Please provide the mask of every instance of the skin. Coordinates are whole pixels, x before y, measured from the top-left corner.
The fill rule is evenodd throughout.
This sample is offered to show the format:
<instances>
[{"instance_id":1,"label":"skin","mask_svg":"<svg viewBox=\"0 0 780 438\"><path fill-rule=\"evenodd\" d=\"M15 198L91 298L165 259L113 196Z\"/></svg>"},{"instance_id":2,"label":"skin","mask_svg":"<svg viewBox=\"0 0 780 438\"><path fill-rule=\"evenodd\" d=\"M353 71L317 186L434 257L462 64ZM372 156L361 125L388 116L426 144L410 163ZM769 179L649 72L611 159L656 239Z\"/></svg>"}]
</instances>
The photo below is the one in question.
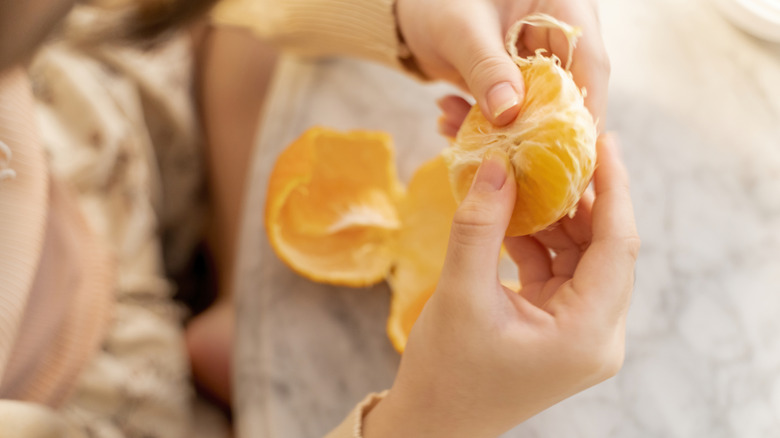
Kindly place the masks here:
<instances>
[{"instance_id":1,"label":"skin","mask_svg":"<svg viewBox=\"0 0 780 438\"><path fill-rule=\"evenodd\" d=\"M255 129L276 57L275 51L245 31L228 28L210 28L200 24L193 27L193 37L197 66L198 96L201 106L207 146L205 150L208 169L208 186L212 203L212 217L206 234L218 273L219 298L216 304L193 320L187 328L186 339L194 376L199 385L224 404L229 405L231 394L231 362L233 346L234 318L232 303L232 283L244 185L255 134ZM25 61L72 8L74 0L0 0L0 72ZM67 260L69 252L60 250L61 254L45 259L39 270L41 274L52 270L45 261Z\"/></svg>"},{"instance_id":2,"label":"skin","mask_svg":"<svg viewBox=\"0 0 780 438\"><path fill-rule=\"evenodd\" d=\"M522 290L516 294L498 283L499 252L513 206L515 187L507 157L501 152L485 158L470 192L455 215L445 266L436 290L414 327L391 392L364 418L364 437L496 437L539 412L572 395L616 374L624 358L625 320L633 284L633 272L640 245L634 220L627 175L612 138L599 140L599 161L595 176L595 195L585 194L575 217L564 219L549 231L503 241L519 268ZM610 65L600 33L595 1L538 0L525 2L506 0L398 0L397 9L400 30L421 68L429 77L447 80L471 92L489 120L498 125L508 124L517 116L524 92L523 78L503 47L504 34L515 21L535 12L546 13L582 29L583 35L573 55L571 69L575 82L587 89L586 105L599 123L604 121ZM568 61L568 43L562 32L526 26L519 40L519 55L528 56L540 47L558 56L564 64ZM449 95L438 102L443 113L438 126L443 135L453 137L471 107L464 99Z\"/></svg>"},{"instance_id":3,"label":"skin","mask_svg":"<svg viewBox=\"0 0 780 438\"><path fill-rule=\"evenodd\" d=\"M523 80L504 47L504 33L515 21L533 12L544 12L582 28L584 35L573 55L572 70L575 80L589 90L586 105L600 120L606 108L606 92L609 73L609 64L601 37L594 1L427 0L397 0L397 16L399 27L421 69L430 77L449 81L472 93L485 110L487 118L497 124L509 123L516 117L523 97ZM222 236L211 240L216 262L222 277L219 303L194 320L188 328L187 338L194 371L199 383L224 402L229 404L231 364L235 318L232 299L232 277L238 214L245 172L243 164L254 138L253 131L243 129L237 119L253 128L259 109L251 100L264 94L262 87L266 77L262 63L246 61L250 52L262 53L261 43L248 37L224 36L229 31L216 28L205 45L200 85L204 98L204 121L208 135L210 156L211 188L216 205L211 236ZM521 40L520 56L526 56L543 47L567 61L569 47L563 33L526 26ZM459 96L447 96L440 103L443 113L440 129L445 136L454 136L471 105ZM503 83L510 83L512 106L495 102L497 95L494 90ZM235 71L252 72L235 78ZM495 107L506 109L495 115ZM231 77L228 82L220 78ZM253 91L260 84L261 90Z\"/></svg>"},{"instance_id":4,"label":"skin","mask_svg":"<svg viewBox=\"0 0 780 438\"><path fill-rule=\"evenodd\" d=\"M622 365L624 354L625 322L634 279L634 267L640 244L635 225L626 172L612 138L602 138L598 144L599 160L595 176L595 196L585 195L574 218L565 218L553 229L530 236L503 239L515 198L515 183L505 154L499 151L483 161L471 190L456 212L444 267L438 286L414 327L391 392L365 418L364 437L496 437L539 412L572 395L615 375ZM499 284L498 261L502 241L519 267L522 290L517 294Z\"/></svg>"},{"instance_id":5,"label":"skin","mask_svg":"<svg viewBox=\"0 0 780 438\"><path fill-rule=\"evenodd\" d=\"M224 404L229 405L231 400L232 360L235 320L233 297L233 284L245 184L263 101L268 91L277 54L275 50L244 29L207 26L199 29L195 36L197 51L198 72L197 79L202 120L206 135L207 146L205 151L208 170L208 186L212 213L207 232L207 238L218 276L218 301L188 324L186 332L187 345L194 376L199 385Z\"/></svg>"},{"instance_id":6,"label":"skin","mask_svg":"<svg viewBox=\"0 0 780 438\"><path fill-rule=\"evenodd\" d=\"M571 68L575 81L588 90L586 105L597 120L603 120L606 109L606 94L610 68L600 31L595 1L549 0L522 1L500 0L397 0L396 9L399 28L422 71L430 77L451 82L474 95L488 119L499 125L509 123L517 116L523 96L524 84L518 69L506 52L503 41L506 31L515 21L535 12L546 13L582 28L583 35L574 53ZM195 374L201 383L225 402L229 402L229 378L235 316L231 297L232 285L225 284L219 291L225 298L193 322L188 329L188 344ZM259 110L245 100L261 93L238 93L223 99L222 109L204 115L211 150L224 151L228 149L250 150L253 137L239 128L235 131L238 138L230 139L230 130L222 130L215 119L221 114L244 114L250 123ZM562 32L526 26L520 39L519 55L528 56L541 47L559 56L565 64L569 51L568 42ZM240 199L234 195L242 192L244 172L220 172L218 159L227 163L224 157L212 154L212 194L227 207L222 211L235 211ZM217 265L224 278L232 278L234 242L236 225L217 209L214 221L227 225L221 229L227 230L221 245L214 246ZM446 136L454 137L471 105L459 96L447 96L439 102L443 113L439 129ZM231 71L230 62L243 63L242 57L219 60L220 67L208 67L215 62L216 57L202 65L229 77ZM220 86L219 75L206 73L201 85L207 94L217 95L209 87ZM233 43L234 51L255 51L261 43L245 40ZM231 79L235 89L250 89L259 82L252 82L252 75L243 75L250 80ZM261 74L262 66L253 63L254 76ZM245 106L245 111L230 110ZM220 174L229 176L220 182ZM207 111L215 102L204 106ZM215 55L221 50L212 49Z\"/></svg>"},{"instance_id":7,"label":"skin","mask_svg":"<svg viewBox=\"0 0 780 438\"><path fill-rule=\"evenodd\" d=\"M628 187L628 179L612 139L599 141L599 164L595 177L595 194L585 196L575 217L564 219L554 230L520 238L503 239L515 197L506 155L487 157L471 190L455 216L446 263L439 285L413 330L392 390L365 419L364 436L370 438L389 436L422 437L494 437L561 400L614 375L623 363L625 319L633 283L633 271L639 247ZM574 55L572 70L576 82L589 90L586 105L600 121L605 111L609 64L599 32L595 1L538 0L525 2L505 0L397 0L399 27L421 69L430 77L451 81L470 91L495 124L507 124L516 117L523 95L523 81L503 47L503 35L513 22L533 12L544 12L582 28L584 35ZM222 275L222 293L230 293L237 220L246 169L226 174L232 163L245 163L254 130L220 130L219 114L204 113L210 147L239 143L238 150L223 154L211 154L210 172L218 210L215 221L226 236L215 250ZM188 329L188 343L196 372L207 387L224 399L229 399L229 358L232 351L234 313L229 299L223 300ZM28 55L72 4L69 0L4 1L0 24L0 68L14 64ZM223 62L214 43L212 55L206 54L201 94L206 107L247 105L244 123L253 125L264 90L237 96L219 88ZM526 28L521 38L521 56L543 47L567 61L568 45L559 32ZM502 240L520 267L521 291L518 295L498 283L497 261ZM442 132L453 133L470 107L463 99L447 97L439 103L443 109ZM256 102L230 101L250 97ZM239 82L251 86L252 81L245 77ZM232 61L247 61L241 55Z\"/></svg>"},{"instance_id":8,"label":"skin","mask_svg":"<svg viewBox=\"0 0 780 438\"><path fill-rule=\"evenodd\" d=\"M518 113L524 92L523 80L517 68L507 53L504 44L505 34L513 23L533 13L545 13L582 29L582 35L573 54L571 69L575 81L578 85L587 89L586 105L596 120L604 121L607 102L607 88L610 71L610 64L601 34L596 0L397 0L397 13L400 29L419 66L429 77L450 81L472 94L490 121L498 125L504 125L514 120ZM525 26L519 41L519 56L528 56L541 48L558 56L565 65L568 59L569 44L563 33L557 30Z\"/></svg>"}]
</instances>

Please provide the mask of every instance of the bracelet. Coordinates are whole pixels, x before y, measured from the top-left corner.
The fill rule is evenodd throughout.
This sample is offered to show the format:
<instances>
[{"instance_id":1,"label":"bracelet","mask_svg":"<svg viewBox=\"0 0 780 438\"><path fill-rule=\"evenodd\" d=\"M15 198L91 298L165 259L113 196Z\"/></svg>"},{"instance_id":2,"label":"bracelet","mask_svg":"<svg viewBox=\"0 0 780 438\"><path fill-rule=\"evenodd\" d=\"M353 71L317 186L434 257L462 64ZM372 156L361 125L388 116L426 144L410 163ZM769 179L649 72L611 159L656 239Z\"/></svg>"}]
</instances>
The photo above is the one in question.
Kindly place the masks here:
<instances>
[{"instance_id":1,"label":"bracelet","mask_svg":"<svg viewBox=\"0 0 780 438\"><path fill-rule=\"evenodd\" d=\"M16 174L13 169L10 168L10 162L12 158L12 153L10 148L5 143L0 140L0 152L4 157L0 159L0 181L7 179L11 179L15 178Z\"/></svg>"},{"instance_id":2,"label":"bracelet","mask_svg":"<svg viewBox=\"0 0 780 438\"><path fill-rule=\"evenodd\" d=\"M380 393L370 395L360 403L356 409L357 415L357 420L352 431L352 438L363 438L363 420L368 414L381 400L385 398L389 391L388 389Z\"/></svg>"}]
</instances>

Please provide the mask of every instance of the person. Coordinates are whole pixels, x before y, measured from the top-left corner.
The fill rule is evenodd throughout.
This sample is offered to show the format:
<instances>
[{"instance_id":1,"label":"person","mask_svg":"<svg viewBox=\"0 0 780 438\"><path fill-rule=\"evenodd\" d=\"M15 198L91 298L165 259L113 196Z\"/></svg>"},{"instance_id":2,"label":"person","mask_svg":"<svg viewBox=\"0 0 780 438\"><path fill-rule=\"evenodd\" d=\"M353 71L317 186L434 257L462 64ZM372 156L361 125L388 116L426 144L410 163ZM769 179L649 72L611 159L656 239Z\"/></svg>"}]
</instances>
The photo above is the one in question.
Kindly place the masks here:
<instances>
[{"instance_id":1,"label":"person","mask_svg":"<svg viewBox=\"0 0 780 438\"><path fill-rule=\"evenodd\" d=\"M221 3L213 14L215 22L223 27L213 33L224 33L228 27L235 33L248 29L260 38L253 43L250 38L233 36L230 46L235 53L242 44L251 47L265 41L305 56L329 54L359 56L404 70L422 79L445 79L472 92L488 118L498 125L514 120L522 100L524 82L504 49L503 35L515 20L534 12L545 12L581 27L584 35L572 61L572 71L576 81L588 90L586 104L598 121L604 121L609 64L599 32L595 2L549 2L536 9L528 2L471 1L467 2L399 1L395 4L397 22L393 20L391 2L362 2L361 6L336 8L326 1L301 4L270 2L258 0L229 0ZM425 378L416 370L433 368L432 363L446 363L422 353L415 366L402 365L397 382L384 403L381 395L370 395L342 425L342 435L360 429L361 419L367 415L366 437L377 431L393 436L416 436L420 432L411 427L402 433L397 423L409 424L403 418L418 418L418 426L429 427L432 436L458 436L449 429L435 427L426 402L431 398L420 391L405 391L401 388L420 388ZM233 303L229 297L196 319L188 328L188 344L196 376L202 376L206 386L226 399L230 397L230 363L234 323ZM562 259L569 259L564 271L570 274L593 236L588 233L591 198L589 194L577 219L573 238L565 234L522 239L515 246L527 265L537 256L538 278L543 285L545 258L539 247L553 249L559 253L555 263L556 274ZM594 338L591 352L581 351L582 355L604 359L603 367L589 377L591 384L613 373L621 360L622 324L632 282L622 281L614 286L617 319L609 318L612 337L602 347ZM567 61L568 43L562 34L531 28L524 32L522 54L527 55L539 48L547 49ZM623 199L622 221L626 222L624 241L611 249L625 257L617 272L631 273L637 244L628 199ZM442 134L453 137L470 106L463 98L448 96L439 102L444 114L439 126ZM242 84L232 83L235 97L206 109L229 119L231 114L247 116L242 103ZM243 144L248 149L254 136L236 142L235 136L229 141L213 139L216 151ZM547 406L538 406L523 413L519 403L509 408L518 410L507 425L515 424ZM215 75L214 82L218 85L231 75L230 60L222 56L219 63L225 76ZM459 415L459 408L438 412L443 425ZM261 76L246 67L246 55L237 58L246 77ZM426 339L419 351L427 351L444 339ZM613 162L609 178L620 180L620 166ZM488 431L491 423L485 415L485 424L475 424L477 429ZM417 354L410 351L404 354L403 363L409 363ZM540 391L533 396L537 400L549 400L549 395ZM486 402L485 408L472 411L483 414L496 406ZM551 353L551 362L572 360ZM237 193L241 185L236 183L227 193ZM548 284L555 285L566 280L560 276ZM213 56L220 56L225 50L213 49ZM548 383L551 377L537 376L541 382ZM543 347L538 345L523 351L530 352ZM480 272L491 272L491 268L483 266ZM570 394L558 393L558 401ZM458 378L448 383L457 388ZM493 233L504 234L498 225ZM258 119L255 112L249 119L253 122ZM540 288L527 285L524 291Z\"/></svg>"},{"instance_id":2,"label":"person","mask_svg":"<svg viewBox=\"0 0 780 438\"><path fill-rule=\"evenodd\" d=\"M191 116L181 117L181 99L159 112L150 102L165 107L172 90L186 89L183 70L161 79L150 66L166 67L172 53L163 49L126 63L110 49L74 63L54 50L40 68L41 79L31 82L27 72L15 66L39 43L42 33L21 30L48 28L70 6L66 0L43 6L40 1L13 4L0 13L0 138L8 170L0 184L0 270L2 274L0 324L0 398L0 420L13 436L60 436L67 427L76 436L186 436L187 390L182 378L183 364L174 354L170 367L158 368L182 346L161 266L161 239L153 233L163 218L155 209L162 191L148 163L166 159L148 138L188 143L193 129ZM611 139L601 139L594 195L586 195L576 215L548 233L506 241L510 252L521 264L522 295L510 295L498 285L489 254L497 255L515 194L505 155L487 156L455 219L446 266L437 290L414 328L394 386L387 394L368 396L330 436L453 436L493 436L566 397L612 375L621 364L626 313L638 245L625 173ZM422 77L452 80L471 90L492 121L505 124L515 116L522 100L522 80L499 48L503 29L532 9L525 2L483 1L462 2L397 0L397 26L391 0L324 2L257 2L278 22L262 35L277 44L297 46L302 52L352 54L398 66ZM604 113L607 69L593 2L549 1L541 5L562 20L583 26L586 35L573 58L574 79L589 89L588 107L598 116ZM89 90L89 98L70 108L74 94L54 94L49 87L68 66L93 75L106 89L90 89L77 80L63 81L53 91ZM105 109L108 101L133 123L117 124L90 105ZM548 40L555 53L555 35L529 33L524 43L528 49ZM79 6L76 23L89 23L96 10ZM462 102L446 112L452 128L463 111ZM93 130L80 119L88 118L118 129ZM150 20L151 25L134 29L141 35L171 20ZM113 253L119 280L113 273L107 252ZM175 127L173 133L160 124L144 125L154 120ZM326 19L345 25L336 32ZM52 160L47 163L41 144L45 144ZM133 83L144 104L133 98ZM332 14L310 13L319 6ZM177 7L161 7L158 12L178 11ZM82 45L63 48L70 55ZM115 318L106 318L113 304Z\"/></svg>"},{"instance_id":3,"label":"person","mask_svg":"<svg viewBox=\"0 0 780 438\"><path fill-rule=\"evenodd\" d=\"M231 399L231 354L235 327L231 284L237 231L244 177L255 133L246 126L255 127L260 108L255 97L264 93L268 66L274 59L265 43L305 56L346 55L375 61L406 72L422 80L448 80L473 95L489 120L498 125L509 123L517 116L522 100L524 83L518 69L507 53L504 44L505 33L514 22L532 13L547 13L581 28L582 37L574 51L571 69L576 82L587 90L585 103L596 119L602 122L605 116L610 65L600 32L596 2L560 0L545 2L488 0L445 1L439 0L374 0L320 1L222 0L212 14L211 27L204 38L203 62L206 72L201 83L202 93L209 102L204 108L204 122L211 150L220 152L210 156L212 175L223 174L211 195L225 206L215 213L215 221L223 224L212 236L234 236L229 238L213 238L221 274L221 295L216 304L193 320L188 327L187 341L195 376L207 390L225 402ZM521 39L523 46L518 53L525 57L541 47L568 61L569 45L563 33L542 28L526 27ZM439 128L443 135L453 137L471 105L460 96L446 96L439 101L443 114Z\"/></svg>"},{"instance_id":4,"label":"person","mask_svg":"<svg viewBox=\"0 0 780 438\"><path fill-rule=\"evenodd\" d=\"M395 383L385 398L368 414L364 426L364 437L407 436L494 437L552 405L617 373L623 361L625 340L625 320L633 284L633 270L639 247L629 194L627 172L619 160L614 138L602 137L598 145L598 167L595 176L595 196L585 195L574 218L564 218L556 228L525 237L503 238L513 206L514 193L513 174L503 153L485 157L469 193L455 214L445 265L437 289L412 330ZM522 289L519 296L498 283L498 257L502 242L519 267Z\"/></svg>"}]
</instances>

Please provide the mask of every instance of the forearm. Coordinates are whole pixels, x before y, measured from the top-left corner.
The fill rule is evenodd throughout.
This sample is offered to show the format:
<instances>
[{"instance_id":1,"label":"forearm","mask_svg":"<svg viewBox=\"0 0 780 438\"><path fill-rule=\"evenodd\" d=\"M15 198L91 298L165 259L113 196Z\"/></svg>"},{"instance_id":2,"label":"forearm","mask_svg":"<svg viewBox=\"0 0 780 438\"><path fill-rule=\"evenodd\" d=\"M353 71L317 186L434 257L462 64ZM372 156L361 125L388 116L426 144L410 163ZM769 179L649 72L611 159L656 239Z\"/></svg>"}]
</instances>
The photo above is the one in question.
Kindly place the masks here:
<instances>
[{"instance_id":1,"label":"forearm","mask_svg":"<svg viewBox=\"0 0 780 438\"><path fill-rule=\"evenodd\" d=\"M286 50L307 56L346 55L375 61L401 69L399 56L403 55L397 32L393 8L396 0L223 0L214 11L214 20L219 23L251 29L260 38Z\"/></svg>"},{"instance_id":2,"label":"forearm","mask_svg":"<svg viewBox=\"0 0 780 438\"><path fill-rule=\"evenodd\" d=\"M276 56L274 51L262 43L249 32L241 29L217 26L210 28L202 41L199 80L199 91L203 123L206 134L206 157L208 172L208 185L212 215L208 230L208 241L214 257L218 273L221 293L230 293L241 224L242 208L247 176L263 101L268 89Z\"/></svg>"}]
</instances>

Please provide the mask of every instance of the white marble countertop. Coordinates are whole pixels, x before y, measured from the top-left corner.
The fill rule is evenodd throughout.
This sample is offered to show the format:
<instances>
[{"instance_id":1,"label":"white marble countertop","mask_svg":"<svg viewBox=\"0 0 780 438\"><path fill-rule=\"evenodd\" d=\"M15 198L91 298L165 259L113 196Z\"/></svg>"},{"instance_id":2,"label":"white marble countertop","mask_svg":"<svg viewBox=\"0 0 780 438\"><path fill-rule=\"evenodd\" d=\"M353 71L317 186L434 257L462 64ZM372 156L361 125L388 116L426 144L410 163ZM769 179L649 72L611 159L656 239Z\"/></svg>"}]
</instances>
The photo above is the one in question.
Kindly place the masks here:
<instances>
[{"instance_id":1,"label":"white marble countertop","mask_svg":"<svg viewBox=\"0 0 780 438\"><path fill-rule=\"evenodd\" d=\"M603 0L602 23L613 66L607 127L619 133L632 179L632 189L643 246L637 268L636 288L628 321L626 362L618 376L541 413L505 436L510 437L740 437L780 437L780 48L749 37L728 24L707 0ZM236 422L238 437L299 438L320 436L335 426L366 393L390 386L399 360L383 332L390 298L385 284L357 291L314 284L295 275L278 261L266 242L262 219L267 177L277 153L307 128L318 123L337 128L382 129L395 136L401 178L407 180L416 167L447 144L435 132L435 99L450 89L444 85L424 86L381 67L347 59L308 63L285 57L280 64L262 127L247 204L239 280L238 346L236 354Z\"/></svg>"}]
</instances>

